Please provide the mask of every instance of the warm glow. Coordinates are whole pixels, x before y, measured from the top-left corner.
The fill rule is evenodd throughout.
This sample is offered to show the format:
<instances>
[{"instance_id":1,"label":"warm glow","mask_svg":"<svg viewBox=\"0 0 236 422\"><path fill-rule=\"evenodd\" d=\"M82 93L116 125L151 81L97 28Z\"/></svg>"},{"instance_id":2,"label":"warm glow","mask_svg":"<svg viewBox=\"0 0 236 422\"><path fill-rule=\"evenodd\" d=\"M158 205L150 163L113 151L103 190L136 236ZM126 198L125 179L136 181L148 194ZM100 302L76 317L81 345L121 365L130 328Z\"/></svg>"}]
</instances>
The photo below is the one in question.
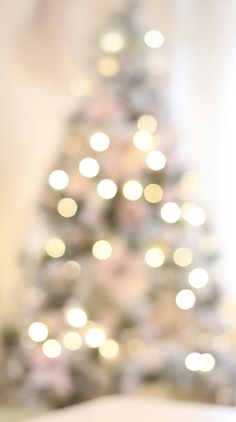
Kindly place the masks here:
<instances>
[{"instance_id":1,"label":"warm glow","mask_svg":"<svg viewBox=\"0 0 236 422\"><path fill-rule=\"evenodd\" d=\"M164 37L161 33L160 31L155 30L151 30L145 33L144 40L147 46L151 48L158 48L162 46L164 42Z\"/></svg>"},{"instance_id":2,"label":"warm glow","mask_svg":"<svg viewBox=\"0 0 236 422\"><path fill-rule=\"evenodd\" d=\"M177 204L173 202L169 202L165 204L164 204L161 209L161 216L164 221L168 223L173 223L177 222L180 218L181 214L180 208L179 208L178 204Z\"/></svg>"},{"instance_id":3,"label":"warm glow","mask_svg":"<svg viewBox=\"0 0 236 422\"><path fill-rule=\"evenodd\" d=\"M87 345L92 348L96 348L100 347L105 343L106 337L105 333L104 332L101 328L95 327L93 327L88 330L85 335L85 340Z\"/></svg>"},{"instance_id":4,"label":"warm glow","mask_svg":"<svg viewBox=\"0 0 236 422\"><path fill-rule=\"evenodd\" d=\"M65 252L65 245L63 241L61 239L57 238L53 238L48 241L46 245L46 251L49 256L53 258L59 258L63 256Z\"/></svg>"},{"instance_id":5,"label":"warm glow","mask_svg":"<svg viewBox=\"0 0 236 422\"><path fill-rule=\"evenodd\" d=\"M160 151L156 150L148 153L146 157L146 162L148 167L153 170L158 171L164 168L166 163L166 158L164 154Z\"/></svg>"},{"instance_id":6,"label":"warm glow","mask_svg":"<svg viewBox=\"0 0 236 422\"><path fill-rule=\"evenodd\" d=\"M100 40L100 46L101 48L104 52L113 53L119 52L124 46L124 39L121 33L117 32L111 32L104 34Z\"/></svg>"},{"instance_id":7,"label":"warm glow","mask_svg":"<svg viewBox=\"0 0 236 422\"><path fill-rule=\"evenodd\" d=\"M58 203L57 208L60 215L66 218L68 218L74 216L76 213L78 208L76 202L71 198L62 198Z\"/></svg>"},{"instance_id":8,"label":"warm glow","mask_svg":"<svg viewBox=\"0 0 236 422\"><path fill-rule=\"evenodd\" d=\"M126 182L123 187L123 193L126 199L130 200L131 201L135 201L141 198L143 192L143 188L140 182L133 180Z\"/></svg>"},{"instance_id":9,"label":"warm glow","mask_svg":"<svg viewBox=\"0 0 236 422\"><path fill-rule=\"evenodd\" d=\"M100 132L96 132L90 136L90 146L96 151L101 152L107 150L110 144L110 140L106 133Z\"/></svg>"},{"instance_id":10,"label":"warm glow","mask_svg":"<svg viewBox=\"0 0 236 422\"><path fill-rule=\"evenodd\" d=\"M111 57L105 57L101 58L98 64L98 70L101 75L107 77L112 77L118 74L120 67L119 63L115 58Z\"/></svg>"},{"instance_id":11,"label":"warm glow","mask_svg":"<svg viewBox=\"0 0 236 422\"><path fill-rule=\"evenodd\" d=\"M190 191L194 189L198 186L199 182L199 178L197 174L195 172L191 171L186 171L182 176L180 182L182 187L187 190L191 190Z\"/></svg>"},{"instance_id":12,"label":"warm glow","mask_svg":"<svg viewBox=\"0 0 236 422\"><path fill-rule=\"evenodd\" d=\"M196 300L196 296L195 295L191 290L187 289L182 289L176 296L176 303L179 308L183 310L188 310L192 308L195 304Z\"/></svg>"},{"instance_id":13,"label":"warm glow","mask_svg":"<svg viewBox=\"0 0 236 422\"><path fill-rule=\"evenodd\" d=\"M165 260L165 255L163 251L159 248L157 247L153 247L149 249L148 249L145 255L145 260L147 264L148 265L153 268L157 268L163 265L163 264Z\"/></svg>"},{"instance_id":14,"label":"warm glow","mask_svg":"<svg viewBox=\"0 0 236 422\"><path fill-rule=\"evenodd\" d=\"M100 260L105 260L110 258L112 253L112 247L110 243L108 241L104 240L99 240L93 245L92 250L94 257Z\"/></svg>"},{"instance_id":15,"label":"warm glow","mask_svg":"<svg viewBox=\"0 0 236 422\"><path fill-rule=\"evenodd\" d=\"M65 348L71 351L75 351L80 349L82 345L82 338L78 333L74 332L69 332L65 334L63 338L63 344Z\"/></svg>"},{"instance_id":16,"label":"warm glow","mask_svg":"<svg viewBox=\"0 0 236 422\"><path fill-rule=\"evenodd\" d=\"M70 88L69 88L72 95L79 97L83 97L86 96L91 93L94 87L93 86L92 80L89 79L84 77L78 77L73 79L72 79L70 84Z\"/></svg>"},{"instance_id":17,"label":"warm glow","mask_svg":"<svg viewBox=\"0 0 236 422\"><path fill-rule=\"evenodd\" d=\"M111 339L107 339L104 343L99 349L99 352L101 356L107 359L114 359L118 356L119 352L119 346L117 342Z\"/></svg>"},{"instance_id":18,"label":"warm glow","mask_svg":"<svg viewBox=\"0 0 236 422\"><path fill-rule=\"evenodd\" d=\"M187 222L193 226L197 226L196 227L203 225L206 219L206 215L204 210L200 207L195 205L190 208L186 216L186 218Z\"/></svg>"},{"instance_id":19,"label":"warm glow","mask_svg":"<svg viewBox=\"0 0 236 422\"><path fill-rule=\"evenodd\" d=\"M47 338L48 334L48 329L46 325L41 322L33 322L29 327L28 332L29 336L32 340L36 342L40 342L44 341Z\"/></svg>"},{"instance_id":20,"label":"warm glow","mask_svg":"<svg viewBox=\"0 0 236 422\"><path fill-rule=\"evenodd\" d=\"M138 120L137 125L139 129L139 130L143 131L141 130L147 131L153 134L156 130L157 126L157 122L155 118L151 115L142 115Z\"/></svg>"},{"instance_id":21,"label":"warm glow","mask_svg":"<svg viewBox=\"0 0 236 422\"><path fill-rule=\"evenodd\" d=\"M178 266L183 267L190 265L193 259L193 255L189 248L181 247L175 250L173 258L174 258L174 261Z\"/></svg>"},{"instance_id":22,"label":"warm glow","mask_svg":"<svg viewBox=\"0 0 236 422\"><path fill-rule=\"evenodd\" d=\"M54 170L49 176L49 184L53 189L58 190L62 190L66 188L69 182L69 178L66 172L62 170Z\"/></svg>"},{"instance_id":23,"label":"warm glow","mask_svg":"<svg viewBox=\"0 0 236 422\"><path fill-rule=\"evenodd\" d=\"M69 325L73 327L74 328L80 328L86 325L87 319L87 315L85 311L83 309L79 308L72 308L67 312L66 317L66 319Z\"/></svg>"},{"instance_id":24,"label":"warm glow","mask_svg":"<svg viewBox=\"0 0 236 422\"><path fill-rule=\"evenodd\" d=\"M188 280L190 285L195 288L202 288L206 286L209 280L209 276L206 270L202 268L195 268L189 273Z\"/></svg>"},{"instance_id":25,"label":"warm glow","mask_svg":"<svg viewBox=\"0 0 236 422\"><path fill-rule=\"evenodd\" d=\"M147 201L151 203L156 203L160 202L163 196L163 191L161 187L159 185L155 184L150 184L146 186L144 190L144 196Z\"/></svg>"},{"instance_id":26,"label":"warm glow","mask_svg":"<svg viewBox=\"0 0 236 422\"><path fill-rule=\"evenodd\" d=\"M42 350L45 356L46 356L49 358L56 358L60 356L62 351L62 349L61 345L57 340L53 339L48 339L43 343Z\"/></svg>"},{"instance_id":27,"label":"warm glow","mask_svg":"<svg viewBox=\"0 0 236 422\"><path fill-rule=\"evenodd\" d=\"M133 141L134 145L140 150L145 150L149 149L152 145L153 141L152 135L146 130L140 130L134 134Z\"/></svg>"},{"instance_id":28,"label":"warm glow","mask_svg":"<svg viewBox=\"0 0 236 422\"><path fill-rule=\"evenodd\" d=\"M85 177L90 178L92 178L98 175L100 168L100 167L97 161L93 158L88 157L83 159L82 159L79 164L79 170L81 174Z\"/></svg>"},{"instance_id":29,"label":"warm glow","mask_svg":"<svg viewBox=\"0 0 236 422\"><path fill-rule=\"evenodd\" d=\"M117 187L116 183L112 180L108 179L104 179L100 181L97 186L97 191L98 195L104 199L110 199L114 197L116 195L117 191Z\"/></svg>"}]
</instances>

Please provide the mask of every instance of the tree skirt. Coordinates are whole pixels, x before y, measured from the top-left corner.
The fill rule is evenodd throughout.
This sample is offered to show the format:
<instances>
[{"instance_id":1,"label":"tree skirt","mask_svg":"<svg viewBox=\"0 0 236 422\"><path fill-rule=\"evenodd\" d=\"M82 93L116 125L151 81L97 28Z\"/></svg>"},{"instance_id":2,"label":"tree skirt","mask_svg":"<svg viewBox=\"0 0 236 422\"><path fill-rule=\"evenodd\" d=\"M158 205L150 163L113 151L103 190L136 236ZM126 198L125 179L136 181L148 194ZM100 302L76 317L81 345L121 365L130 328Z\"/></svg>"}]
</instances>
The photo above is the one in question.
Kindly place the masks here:
<instances>
[{"instance_id":1,"label":"tree skirt","mask_svg":"<svg viewBox=\"0 0 236 422\"><path fill-rule=\"evenodd\" d=\"M236 411L232 408L228 408L198 404L187 403L130 396L115 396L94 400L83 404L77 405L53 412L46 415L29 420L26 422L174 422L236 422Z\"/></svg>"}]
</instances>

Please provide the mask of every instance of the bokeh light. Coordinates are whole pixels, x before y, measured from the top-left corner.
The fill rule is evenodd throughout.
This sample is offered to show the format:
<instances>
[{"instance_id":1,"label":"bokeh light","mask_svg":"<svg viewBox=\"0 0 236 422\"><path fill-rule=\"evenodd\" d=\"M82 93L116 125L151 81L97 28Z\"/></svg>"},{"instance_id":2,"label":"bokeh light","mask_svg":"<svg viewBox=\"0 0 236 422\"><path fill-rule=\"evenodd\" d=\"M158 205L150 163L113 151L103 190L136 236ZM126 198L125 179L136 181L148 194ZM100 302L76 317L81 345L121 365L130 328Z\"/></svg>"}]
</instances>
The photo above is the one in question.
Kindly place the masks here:
<instances>
[{"instance_id":1,"label":"bokeh light","mask_svg":"<svg viewBox=\"0 0 236 422\"><path fill-rule=\"evenodd\" d=\"M165 260L165 255L163 251L159 248L157 247L153 247L149 249L148 249L145 255L145 260L148 266L152 267L153 268L157 268L163 265Z\"/></svg>"},{"instance_id":2,"label":"bokeh light","mask_svg":"<svg viewBox=\"0 0 236 422\"><path fill-rule=\"evenodd\" d=\"M69 178L66 172L62 170L54 170L49 176L49 184L53 189L58 190L62 190L66 188L69 182Z\"/></svg>"},{"instance_id":3,"label":"bokeh light","mask_svg":"<svg viewBox=\"0 0 236 422\"><path fill-rule=\"evenodd\" d=\"M55 339L49 339L45 341L42 346L42 350L45 356L52 359L56 358L60 356L62 351L62 347L60 343Z\"/></svg>"},{"instance_id":4,"label":"bokeh light","mask_svg":"<svg viewBox=\"0 0 236 422\"><path fill-rule=\"evenodd\" d=\"M105 342L106 338L106 334L105 333L101 328L97 327L91 327L85 334L85 341L88 346L92 348L98 348L102 346Z\"/></svg>"},{"instance_id":5,"label":"bokeh light","mask_svg":"<svg viewBox=\"0 0 236 422\"><path fill-rule=\"evenodd\" d=\"M96 132L90 136L90 145L92 149L98 152L102 152L108 149L108 148L110 144L110 140L107 134L103 132Z\"/></svg>"},{"instance_id":6,"label":"bokeh light","mask_svg":"<svg viewBox=\"0 0 236 422\"><path fill-rule=\"evenodd\" d=\"M146 157L146 163L149 168L156 171L162 170L165 167L166 163L166 158L164 154L160 151L159 150L155 150L150 152L149 152Z\"/></svg>"},{"instance_id":7,"label":"bokeh light","mask_svg":"<svg viewBox=\"0 0 236 422\"><path fill-rule=\"evenodd\" d=\"M193 259L193 255L190 249L185 247L180 247L175 250L173 257L174 261L177 265L181 267L185 267L191 264Z\"/></svg>"},{"instance_id":8,"label":"bokeh light","mask_svg":"<svg viewBox=\"0 0 236 422\"><path fill-rule=\"evenodd\" d=\"M97 186L97 192L100 197L104 199L109 199L114 198L117 192L117 186L115 182L113 180L109 179L104 179L100 181Z\"/></svg>"},{"instance_id":9,"label":"bokeh light","mask_svg":"<svg viewBox=\"0 0 236 422\"><path fill-rule=\"evenodd\" d=\"M98 63L98 70L101 75L107 77L112 77L118 74L120 69L120 66L118 60L117 60L113 57L104 57L100 59Z\"/></svg>"},{"instance_id":10,"label":"bokeh light","mask_svg":"<svg viewBox=\"0 0 236 422\"><path fill-rule=\"evenodd\" d=\"M157 121L154 116L150 115L141 115L137 122L138 129L142 131L142 130L150 132L152 134L156 131L157 125Z\"/></svg>"},{"instance_id":11,"label":"bokeh light","mask_svg":"<svg viewBox=\"0 0 236 422\"><path fill-rule=\"evenodd\" d=\"M143 192L143 188L140 182L139 182L135 180L130 180L125 183L123 187L123 193L126 199L130 200L131 201L135 201L141 198Z\"/></svg>"},{"instance_id":12,"label":"bokeh light","mask_svg":"<svg viewBox=\"0 0 236 422\"><path fill-rule=\"evenodd\" d=\"M66 318L67 322L71 327L76 328L80 328L85 326L87 322L87 316L86 312L82 309L78 307L74 307L74 308L69 309L66 314Z\"/></svg>"},{"instance_id":13,"label":"bokeh light","mask_svg":"<svg viewBox=\"0 0 236 422\"><path fill-rule=\"evenodd\" d=\"M188 354L186 358L185 359L185 365L187 369L193 372L196 372L200 370L201 366L201 354L197 352L193 352L189 354Z\"/></svg>"},{"instance_id":14,"label":"bokeh light","mask_svg":"<svg viewBox=\"0 0 236 422\"><path fill-rule=\"evenodd\" d=\"M202 288L206 286L209 280L209 275L205 269L203 268L195 268L190 272L188 277L188 281L191 286L195 288Z\"/></svg>"},{"instance_id":15,"label":"bokeh light","mask_svg":"<svg viewBox=\"0 0 236 422\"><path fill-rule=\"evenodd\" d=\"M176 203L172 202L168 202L163 205L161 209L161 216L164 221L171 224L176 222L180 219L181 213L180 207Z\"/></svg>"},{"instance_id":16,"label":"bokeh light","mask_svg":"<svg viewBox=\"0 0 236 422\"><path fill-rule=\"evenodd\" d=\"M103 51L109 53L116 53L123 49L125 42L124 38L122 34L118 32L110 32L103 35L100 40L100 46Z\"/></svg>"},{"instance_id":17,"label":"bokeh light","mask_svg":"<svg viewBox=\"0 0 236 422\"><path fill-rule=\"evenodd\" d=\"M77 211L78 208L76 202L71 198L64 198L59 201L57 206L58 212L60 215L66 218L69 218L75 215Z\"/></svg>"},{"instance_id":18,"label":"bokeh light","mask_svg":"<svg viewBox=\"0 0 236 422\"><path fill-rule=\"evenodd\" d=\"M83 343L82 338L77 332L74 332L70 331L72 332L67 332L63 337L63 344L65 348L71 351L75 351L80 349Z\"/></svg>"},{"instance_id":19,"label":"bokeh light","mask_svg":"<svg viewBox=\"0 0 236 422\"><path fill-rule=\"evenodd\" d=\"M95 159L90 157L85 157L87 158L82 159L79 164L79 170L81 174L85 177L90 178L96 177L98 174L100 170L100 167L98 163Z\"/></svg>"},{"instance_id":20,"label":"bokeh light","mask_svg":"<svg viewBox=\"0 0 236 422\"><path fill-rule=\"evenodd\" d=\"M28 334L31 339L36 342L40 342L45 341L48 335L48 329L46 325L44 323L40 322L34 322L29 326L28 330Z\"/></svg>"},{"instance_id":21,"label":"bokeh light","mask_svg":"<svg viewBox=\"0 0 236 422\"><path fill-rule=\"evenodd\" d=\"M149 149L152 145L153 141L152 135L146 130L140 130L136 132L133 137L133 142L136 148L140 150L145 150Z\"/></svg>"},{"instance_id":22,"label":"bokeh light","mask_svg":"<svg viewBox=\"0 0 236 422\"><path fill-rule=\"evenodd\" d=\"M183 310L187 310L191 309L195 305L196 299L196 297L192 290L186 289L182 289L184 290L179 291L177 295L176 296L176 303L179 308Z\"/></svg>"},{"instance_id":23,"label":"bokeh light","mask_svg":"<svg viewBox=\"0 0 236 422\"><path fill-rule=\"evenodd\" d=\"M147 46L151 48L160 48L164 43L164 37L160 31L155 30L151 30L147 32L146 31L144 38L144 40Z\"/></svg>"},{"instance_id":24,"label":"bokeh light","mask_svg":"<svg viewBox=\"0 0 236 422\"><path fill-rule=\"evenodd\" d=\"M112 254L112 247L110 243L108 241L104 240L100 240L96 242L95 243L92 248L92 252L95 258L96 258L99 260L106 260L110 258Z\"/></svg>"},{"instance_id":25,"label":"bokeh light","mask_svg":"<svg viewBox=\"0 0 236 422\"><path fill-rule=\"evenodd\" d=\"M53 258L59 258L63 256L65 252L66 248L64 243L62 239L58 238L53 238L49 240L48 241L46 245L46 251L49 256Z\"/></svg>"},{"instance_id":26,"label":"bokeh light","mask_svg":"<svg viewBox=\"0 0 236 422\"><path fill-rule=\"evenodd\" d=\"M151 203L156 203L160 202L163 197L163 193L164 193L162 189L159 185L155 184L150 184L146 186L144 190L144 196L147 201Z\"/></svg>"},{"instance_id":27,"label":"bokeh light","mask_svg":"<svg viewBox=\"0 0 236 422\"><path fill-rule=\"evenodd\" d=\"M120 349L118 344L115 340L111 339L106 339L104 343L99 349L99 354L103 357L107 359L115 359L119 355L119 351Z\"/></svg>"}]
</instances>

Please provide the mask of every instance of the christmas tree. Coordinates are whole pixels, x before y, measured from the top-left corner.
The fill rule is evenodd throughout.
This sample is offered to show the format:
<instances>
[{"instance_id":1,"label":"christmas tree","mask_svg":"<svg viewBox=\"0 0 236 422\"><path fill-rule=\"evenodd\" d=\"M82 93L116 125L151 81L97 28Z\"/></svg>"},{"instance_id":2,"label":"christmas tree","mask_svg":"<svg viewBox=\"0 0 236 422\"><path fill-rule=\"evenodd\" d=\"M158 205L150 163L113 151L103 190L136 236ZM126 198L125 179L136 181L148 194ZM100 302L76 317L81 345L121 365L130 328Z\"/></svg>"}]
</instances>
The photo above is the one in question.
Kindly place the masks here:
<instances>
[{"instance_id":1,"label":"christmas tree","mask_svg":"<svg viewBox=\"0 0 236 422\"><path fill-rule=\"evenodd\" d=\"M219 293L211 269L216 253L215 241L209 230L205 212L196 200L194 190L196 176L188 167L179 147L167 104L167 73L161 64L160 53L165 37L158 31L141 29L134 11L129 10L115 17L98 37L98 47L91 68L95 69L92 84L85 81L74 81L73 88L87 94L70 120L63 149L49 176L49 182L42 203L48 222L48 237L31 291L21 339L25 365L24 392L31 398L57 407L116 392L154 392L160 395L216 402L222 399L222 376L228 388L224 359L219 345L224 343L225 337L216 310Z\"/></svg>"}]
</instances>

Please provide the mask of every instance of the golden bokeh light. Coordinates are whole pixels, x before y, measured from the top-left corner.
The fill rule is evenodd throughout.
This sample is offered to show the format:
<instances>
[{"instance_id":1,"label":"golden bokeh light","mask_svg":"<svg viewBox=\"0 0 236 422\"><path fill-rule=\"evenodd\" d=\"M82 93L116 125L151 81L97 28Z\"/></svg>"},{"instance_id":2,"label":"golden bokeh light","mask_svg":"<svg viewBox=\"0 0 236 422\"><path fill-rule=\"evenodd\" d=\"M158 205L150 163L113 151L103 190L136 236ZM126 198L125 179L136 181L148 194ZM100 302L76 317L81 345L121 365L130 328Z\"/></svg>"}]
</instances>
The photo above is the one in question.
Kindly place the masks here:
<instances>
[{"instance_id":1,"label":"golden bokeh light","mask_svg":"<svg viewBox=\"0 0 236 422\"><path fill-rule=\"evenodd\" d=\"M166 158L164 154L160 151L159 150L156 150L149 152L146 157L146 163L148 167L152 170L158 171L163 169L165 167L166 163Z\"/></svg>"},{"instance_id":2,"label":"golden bokeh light","mask_svg":"<svg viewBox=\"0 0 236 422\"><path fill-rule=\"evenodd\" d=\"M118 343L115 340L111 339L106 339L104 343L99 349L99 354L103 357L107 359L114 359L118 357L120 348L119 347Z\"/></svg>"},{"instance_id":3,"label":"golden bokeh light","mask_svg":"<svg viewBox=\"0 0 236 422\"><path fill-rule=\"evenodd\" d=\"M110 140L107 134L103 132L96 132L92 134L90 138L90 145L92 149L98 152L102 152L108 149L108 148L110 144Z\"/></svg>"},{"instance_id":4,"label":"golden bokeh light","mask_svg":"<svg viewBox=\"0 0 236 422\"><path fill-rule=\"evenodd\" d=\"M161 216L164 221L171 224L175 223L180 220L181 212L180 208L177 203L172 202L168 202L164 204L161 209Z\"/></svg>"},{"instance_id":5,"label":"golden bokeh light","mask_svg":"<svg viewBox=\"0 0 236 422\"><path fill-rule=\"evenodd\" d=\"M201 356L201 362L200 371L203 372L209 372L213 370L215 366L215 359L213 355L209 353L203 353Z\"/></svg>"},{"instance_id":6,"label":"golden bokeh light","mask_svg":"<svg viewBox=\"0 0 236 422\"><path fill-rule=\"evenodd\" d=\"M181 267L185 267L191 264L193 259L193 255L190 249L185 247L180 247L175 250L173 257L174 261L177 265Z\"/></svg>"},{"instance_id":7,"label":"golden bokeh light","mask_svg":"<svg viewBox=\"0 0 236 422\"><path fill-rule=\"evenodd\" d=\"M46 245L46 251L49 256L53 258L59 258L63 256L65 252L66 248L64 243L62 239L58 238L53 238L49 240L48 241Z\"/></svg>"},{"instance_id":8,"label":"golden bokeh light","mask_svg":"<svg viewBox=\"0 0 236 422\"><path fill-rule=\"evenodd\" d=\"M189 354L188 354L186 358L185 359L185 365L187 369L193 372L196 372L200 370L201 366L201 354L197 352L193 352Z\"/></svg>"},{"instance_id":9,"label":"golden bokeh light","mask_svg":"<svg viewBox=\"0 0 236 422\"><path fill-rule=\"evenodd\" d=\"M82 309L78 307L74 307L74 308L69 309L66 314L66 318L67 322L71 327L76 328L80 328L85 326L87 322L87 316L86 312Z\"/></svg>"},{"instance_id":10,"label":"golden bokeh light","mask_svg":"<svg viewBox=\"0 0 236 422\"><path fill-rule=\"evenodd\" d=\"M149 149L152 145L153 141L152 135L146 130L140 130L136 132L133 137L133 143L137 149L141 150L145 150Z\"/></svg>"},{"instance_id":11,"label":"golden bokeh light","mask_svg":"<svg viewBox=\"0 0 236 422\"><path fill-rule=\"evenodd\" d=\"M109 53L116 53L123 49L125 42L123 35L121 33L117 32L113 31L115 32L109 32L103 35L100 40L100 46L103 51Z\"/></svg>"},{"instance_id":12,"label":"golden bokeh light","mask_svg":"<svg viewBox=\"0 0 236 422\"><path fill-rule=\"evenodd\" d=\"M66 218L69 218L75 215L77 211L78 208L76 202L71 198L64 198L59 201L57 206L58 212L60 215Z\"/></svg>"},{"instance_id":13,"label":"golden bokeh light","mask_svg":"<svg viewBox=\"0 0 236 422\"><path fill-rule=\"evenodd\" d=\"M100 240L96 242L95 243L92 248L92 252L95 258L96 258L99 260L106 260L110 258L112 254L112 247L110 243L108 241L104 240Z\"/></svg>"},{"instance_id":14,"label":"golden bokeh light","mask_svg":"<svg viewBox=\"0 0 236 422\"><path fill-rule=\"evenodd\" d=\"M101 75L107 77L112 77L118 74L120 69L120 65L118 61L118 60L113 57L104 57L100 59L98 63L98 70Z\"/></svg>"},{"instance_id":15,"label":"golden bokeh light","mask_svg":"<svg viewBox=\"0 0 236 422\"><path fill-rule=\"evenodd\" d=\"M90 178L96 177L98 174L100 170L100 167L98 163L95 159L90 157L85 157L87 158L82 159L79 164L79 170L81 174L85 177Z\"/></svg>"},{"instance_id":16,"label":"golden bokeh light","mask_svg":"<svg viewBox=\"0 0 236 422\"><path fill-rule=\"evenodd\" d=\"M66 188L69 182L69 178L67 174L64 170L55 170L49 175L49 179L48 180L51 187L56 190L62 190Z\"/></svg>"},{"instance_id":17,"label":"golden bokeh light","mask_svg":"<svg viewBox=\"0 0 236 422\"><path fill-rule=\"evenodd\" d=\"M46 325L44 323L40 322L34 322L29 326L28 330L28 334L31 339L36 342L41 342L45 340L48 336L48 329Z\"/></svg>"},{"instance_id":18,"label":"golden bokeh light","mask_svg":"<svg viewBox=\"0 0 236 422\"><path fill-rule=\"evenodd\" d=\"M106 335L104 331L101 328L97 327L91 327L85 334L85 341L88 347L94 348L98 348L104 345L106 339Z\"/></svg>"},{"instance_id":19,"label":"golden bokeh light","mask_svg":"<svg viewBox=\"0 0 236 422\"><path fill-rule=\"evenodd\" d=\"M114 198L117 192L117 186L115 182L113 180L109 179L104 179L100 181L97 186L97 192L100 197L104 199L109 199Z\"/></svg>"},{"instance_id":20,"label":"golden bokeh light","mask_svg":"<svg viewBox=\"0 0 236 422\"><path fill-rule=\"evenodd\" d=\"M196 297L192 290L186 289L182 289L184 290L179 291L177 295L176 296L176 305L182 310L187 310L191 309L195 305L196 299Z\"/></svg>"},{"instance_id":21,"label":"golden bokeh light","mask_svg":"<svg viewBox=\"0 0 236 422\"><path fill-rule=\"evenodd\" d=\"M63 337L63 344L65 348L71 351L75 351L80 349L82 345L83 341L82 342L82 337L76 332L70 331L72 332L67 332Z\"/></svg>"},{"instance_id":22,"label":"golden bokeh light","mask_svg":"<svg viewBox=\"0 0 236 422\"><path fill-rule=\"evenodd\" d=\"M140 182L139 182L135 180L130 180L125 183L123 187L123 194L125 197L127 199L131 201L135 201L141 198L143 193L143 188Z\"/></svg>"},{"instance_id":23,"label":"golden bokeh light","mask_svg":"<svg viewBox=\"0 0 236 422\"><path fill-rule=\"evenodd\" d=\"M164 263L165 259L165 255L163 251L158 247L153 247L149 249L148 249L145 255L145 260L148 266L155 268L161 267Z\"/></svg>"},{"instance_id":24,"label":"golden bokeh light","mask_svg":"<svg viewBox=\"0 0 236 422\"><path fill-rule=\"evenodd\" d=\"M160 186L156 184L150 184L146 186L144 190L144 196L147 201L151 203L156 203L160 202L163 197L164 192Z\"/></svg>"},{"instance_id":25,"label":"golden bokeh light","mask_svg":"<svg viewBox=\"0 0 236 422\"><path fill-rule=\"evenodd\" d=\"M61 345L57 340L53 339L48 339L43 343L42 350L45 356L52 359L56 358L60 356L62 351L62 347Z\"/></svg>"},{"instance_id":26,"label":"golden bokeh light","mask_svg":"<svg viewBox=\"0 0 236 422\"><path fill-rule=\"evenodd\" d=\"M152 134L156 131L157 125L157 121L154 116L150 115L141 115L137 122L138 129L142 131L142 130L150 132Z\"/></svg>"}]
</instances>

